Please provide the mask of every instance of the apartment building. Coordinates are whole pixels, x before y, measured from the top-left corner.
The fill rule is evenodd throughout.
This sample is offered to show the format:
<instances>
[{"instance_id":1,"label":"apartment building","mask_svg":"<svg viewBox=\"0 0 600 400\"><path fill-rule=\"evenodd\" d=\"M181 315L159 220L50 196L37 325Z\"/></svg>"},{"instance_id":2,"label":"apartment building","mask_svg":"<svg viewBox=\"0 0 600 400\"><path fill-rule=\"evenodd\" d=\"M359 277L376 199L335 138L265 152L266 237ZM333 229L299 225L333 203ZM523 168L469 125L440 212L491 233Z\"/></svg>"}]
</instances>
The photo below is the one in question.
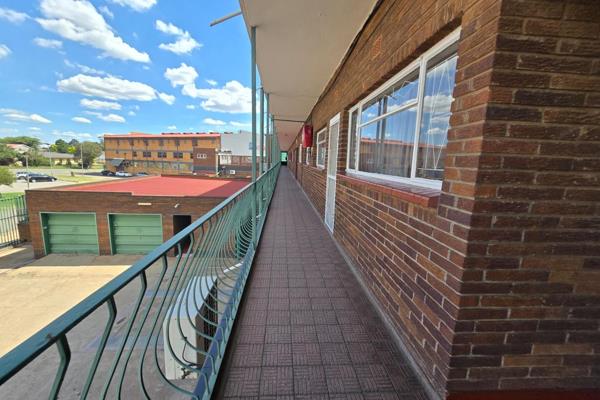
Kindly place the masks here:
<instances>
[{"instance_id":1,"label":"apartment building","mask_svg":"<svg viewBox=\"0 0 600 400\"><path fill-rule=\"evenodd\" d=\"M220 147L220 133L173 133L151 134L133 132L125 135L104 135L106 169L113 171L125 171L133 173L144 172L151 174L190 174L213 175L217 172L216 152Z\"/></svg>"}]
</instances>

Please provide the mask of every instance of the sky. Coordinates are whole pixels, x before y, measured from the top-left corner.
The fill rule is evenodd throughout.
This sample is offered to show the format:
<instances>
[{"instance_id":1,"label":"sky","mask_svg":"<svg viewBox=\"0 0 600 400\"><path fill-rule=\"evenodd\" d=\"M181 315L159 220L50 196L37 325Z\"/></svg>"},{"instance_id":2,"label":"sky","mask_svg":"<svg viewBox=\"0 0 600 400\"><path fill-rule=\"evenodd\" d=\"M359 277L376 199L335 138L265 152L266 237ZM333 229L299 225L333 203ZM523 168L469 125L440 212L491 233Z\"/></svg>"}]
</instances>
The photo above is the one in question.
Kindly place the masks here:
<instances>
[{"instance_id":1,"label":"sky","mask_svg":"<svg viewBox=\"0 0 600 400\"><path fill-rule=\"evenodd\" d=\"M44 143L53 143L58 139L98 140L99 135L110 133L145 132L149 133L176 132L235 131L249 129L251 104L250 77L250 48L248 36L241 15L214 27L208 26L211 21L240 9L236 0L0 0L0 137L23 135L39 137Z\"/></svg>"}]
</instances>

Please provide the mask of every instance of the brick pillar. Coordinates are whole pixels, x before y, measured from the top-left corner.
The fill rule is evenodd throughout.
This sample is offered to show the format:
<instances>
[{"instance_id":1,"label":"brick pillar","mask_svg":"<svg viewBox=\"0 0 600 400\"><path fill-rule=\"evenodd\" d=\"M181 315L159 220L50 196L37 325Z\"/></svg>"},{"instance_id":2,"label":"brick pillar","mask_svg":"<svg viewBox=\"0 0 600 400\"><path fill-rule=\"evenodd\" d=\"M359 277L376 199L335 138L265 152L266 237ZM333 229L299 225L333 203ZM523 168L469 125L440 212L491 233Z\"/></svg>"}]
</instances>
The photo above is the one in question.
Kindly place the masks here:
<instances>
[{"instance_id":1,"label":"brick pillar","mask_svg":"<svg viewBox=\"0 0 600 400\"><path fill-rule=\"evenodd\" d=\"M520 390L533 396L532 391L563 389L573 391L561 398L577 399L578 389L599 390L600 383L600 4L592 0L521 1L503 0L492 53L458 72L455 109L449 147L446 194L442 200L450 212L458 205L471 214L467 251L460 290L462 296L455 329L447 390L458 398L462 391Z\"/></svg>"}]
</instances>

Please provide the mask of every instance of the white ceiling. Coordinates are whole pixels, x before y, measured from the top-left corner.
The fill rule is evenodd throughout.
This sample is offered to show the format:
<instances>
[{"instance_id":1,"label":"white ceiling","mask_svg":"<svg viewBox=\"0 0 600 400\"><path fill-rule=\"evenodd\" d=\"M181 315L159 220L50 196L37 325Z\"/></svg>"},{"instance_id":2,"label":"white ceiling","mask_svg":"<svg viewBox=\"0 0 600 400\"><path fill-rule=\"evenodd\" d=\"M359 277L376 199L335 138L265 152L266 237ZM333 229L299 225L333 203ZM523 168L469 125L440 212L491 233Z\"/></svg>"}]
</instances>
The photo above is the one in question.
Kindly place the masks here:
<instances>
[{"instance_id":1,"label":"white ceiling","mask_svg":"<svg viewBox=\"0 0 600 400\"><path fill-rule=\"evenodd\" d=\"M377 0L240 0L241 9L247 27L256 26L256 51L258 68L265 92L270 93L271 111L277 119L284 120L303 121L307 118L315 103L338 66L352 42L371 12ZM281 148L286 151L301 127L301 122L276 121L276 129L278 133Z\"/></svg>"}]
</instances>

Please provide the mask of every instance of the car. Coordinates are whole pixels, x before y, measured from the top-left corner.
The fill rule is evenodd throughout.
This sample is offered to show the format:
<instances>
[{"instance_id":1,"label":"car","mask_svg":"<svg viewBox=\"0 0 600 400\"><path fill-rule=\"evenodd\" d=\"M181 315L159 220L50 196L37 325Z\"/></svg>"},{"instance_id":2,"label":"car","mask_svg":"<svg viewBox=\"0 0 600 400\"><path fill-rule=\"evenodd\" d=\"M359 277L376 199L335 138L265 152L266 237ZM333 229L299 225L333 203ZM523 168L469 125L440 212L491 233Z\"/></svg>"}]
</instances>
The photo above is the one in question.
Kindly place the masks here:
<instances>
[{"instance_id":1,"label":"car","mask_svg":"<svg viewBox=\"0 0 600 400\"><path fill-rule=\"evenodd\" d=\"M102 170L101 173L101 175L106 176L114 176L115 174L115 173L109 170Z\"/></svg>"},{"instance_id":2,"label":"car","mask_svg":"<svg viewBox=\"0 0 600 400\"><path fill-rule=\"evenodd\" d=\"M32 183L39 182L52 182L57 180L58 179L54 177L49 175L43 174L34 173L30 173L25 179Z\"/></svg>"},{"instance_id":3,"label":"car","mask_svg":"<svg viewBox=\"0 0 600 400\"><path fill-rule=\"evenodd\" d=\"M17 171L15 174L17 180L26 180L28 173L24 171Z\"/></svg>"},{"instance_id":4,"label":"car","mask_svg":"<svg viewBox=\"0 0 600 400\"><path fill-rule=\"evenodd\" d=\"M138 176L149 176L149 174L145 172L139 172L135 175Z\"/></svg>"},{"instance_id":5,"label":"car","mask_svg":"<svg viewBox=\"0 0 600 400\"><path fill-rule=\"evenodd\" d=\"M123 171L117 171L115 174L115 176L120 177L132 177L133 175L131 173Z\"/></svg>"}]
</instances>

